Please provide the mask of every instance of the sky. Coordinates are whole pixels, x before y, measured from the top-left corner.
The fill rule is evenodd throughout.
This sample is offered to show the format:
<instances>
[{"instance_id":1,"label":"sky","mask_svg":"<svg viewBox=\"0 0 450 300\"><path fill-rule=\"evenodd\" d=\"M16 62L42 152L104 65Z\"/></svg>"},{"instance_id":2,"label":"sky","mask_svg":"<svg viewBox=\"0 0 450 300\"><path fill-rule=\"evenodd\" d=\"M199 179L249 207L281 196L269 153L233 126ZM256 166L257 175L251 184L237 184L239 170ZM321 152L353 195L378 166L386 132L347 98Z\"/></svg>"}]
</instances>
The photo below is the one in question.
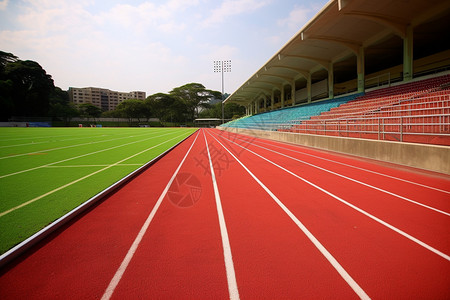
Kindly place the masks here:
<instances>
[{"instance_id":1,"label":"sky","mask_svg":"<svg viewBox=\"0 0 450 300\"><path fill-rule=\"evenodd\" d=\"M173 0L165 1L149 0L0 0L0 50L15 54L20 60L36 60L52 77L56 85L66 91L69 87L99 87L121 92L144 91L149 95L160 92L166 93L176 87L193 82L201 83L208 89L222 91L221 73L214 73L214 60L231 60L231 72L224 74L224 91L230 94L236 90L273 56L282 46L326 4L327 0Z\"/></svg>"}]
</instances>

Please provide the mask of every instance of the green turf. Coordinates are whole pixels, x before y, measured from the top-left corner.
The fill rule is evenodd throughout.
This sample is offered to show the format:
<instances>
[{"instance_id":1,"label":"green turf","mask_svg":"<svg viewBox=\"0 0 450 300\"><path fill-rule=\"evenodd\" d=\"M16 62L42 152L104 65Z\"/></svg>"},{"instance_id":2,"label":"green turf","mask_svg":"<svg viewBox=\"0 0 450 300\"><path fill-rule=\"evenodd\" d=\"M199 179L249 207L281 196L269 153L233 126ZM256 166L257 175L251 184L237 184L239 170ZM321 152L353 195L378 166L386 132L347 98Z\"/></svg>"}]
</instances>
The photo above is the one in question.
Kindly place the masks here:
<instances>
[{"instance_id":1,"label":"green turf","mask_svg":"<svg viewBox=\"0 0 450 300\"><path fill-rule=\"evenodd\" d=\"M0 254L3 253L120 179L130 173L194 132L196 129L182 128L0 128ZM21 207L17 206L28 203Z\"/></svg>"}]
</instances>

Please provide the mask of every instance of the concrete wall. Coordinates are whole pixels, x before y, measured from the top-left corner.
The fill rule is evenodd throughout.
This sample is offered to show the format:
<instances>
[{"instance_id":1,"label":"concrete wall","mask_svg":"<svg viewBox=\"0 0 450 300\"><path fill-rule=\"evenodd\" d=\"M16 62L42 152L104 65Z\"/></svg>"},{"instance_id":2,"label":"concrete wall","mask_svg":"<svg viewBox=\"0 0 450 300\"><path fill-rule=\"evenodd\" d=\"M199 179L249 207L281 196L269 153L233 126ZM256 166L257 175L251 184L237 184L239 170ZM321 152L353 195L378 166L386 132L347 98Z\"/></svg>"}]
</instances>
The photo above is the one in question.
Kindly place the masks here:
<instances>
[{"instance_id":1,"label":"concrete wall","mask_svg":"<svg viewBox=\"0 0 450 300\"><path fill-rule=\"evenodd\" d=\"M26 127L26 122L0 122L0 127Z\"/></svg>"},{"instance_id":2,"label":"concrete wall","mask_svg":"<svg viewBox=\"0 0 450 300\"><path fill-rule=\"evenodd\" d=\"M220 129L243 134L269 139L286 142L353 155L407 166L433 171L446 174L450 174L450 147L446 146L420 144L396 142L349 138L283 132L217 127Z\"/></svg>"}]
</instances>

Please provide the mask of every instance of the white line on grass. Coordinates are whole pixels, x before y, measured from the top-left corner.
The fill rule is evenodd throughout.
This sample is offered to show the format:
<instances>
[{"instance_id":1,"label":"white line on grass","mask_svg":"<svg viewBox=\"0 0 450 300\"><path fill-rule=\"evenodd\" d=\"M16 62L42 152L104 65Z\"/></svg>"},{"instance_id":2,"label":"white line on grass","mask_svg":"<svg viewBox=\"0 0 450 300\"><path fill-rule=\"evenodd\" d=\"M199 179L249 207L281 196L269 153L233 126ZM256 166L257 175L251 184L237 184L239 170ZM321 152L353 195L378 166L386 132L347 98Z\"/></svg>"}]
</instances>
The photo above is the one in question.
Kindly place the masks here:
<instances>
[{"instance_id":1,"label":"white line on grass","mask_svg":"<svg viewBox=\"0 0 450 300\"><path fill-rule=\"evenodd\" d=\"M110 299L121 279L128 266L149 226L161 204L171 185L191 150L197 139L199 133L197 133L196 137L177 168L163 191L157 201L155 205L144 223L122 262L109 284L104 293L101 299L104 300Z\"/></svg>"},{"instance_id":2,"label":"white line on grass","mask_svg":"<svg viewBox=\"0 0 450 300\"><path fill-rule=\"evenodd\" d=\"M320 252L329 262L347 283L353 290L361 299L371 299L365 292L340 264L324 246L320 242L294 214L280 201L278 197L253 174L233 153L220 142L217 138L210 134L245 170L249 174L270 196L300 229Z\"/></svg>"},{"instance_id":3,"label":"white line on grass","mask_svg":"<svg viewBox=\"0 0 450 300\"><path fill-rule=\"evenodd\" d=\"M328 191L315 184L283 167L255 152L247 148L241 146L235 143L237 145L243 148L247 151L255 155L279 168L288 173L317 189L330 196L353 209L363 214L371 219L392 230L419 245L440 256L450 262L450 256L438 250L416 238L403 231L392 225L380 219L358 207L350 203Z\"/></svg>"},{"instance_id":4,"label":"white line on grass","mask_svg":"<svg viewBox=\"0 0 450 300\"><path fill-rule=\"evenodd\" d=\"M0 138L2 138L2 142L8 141L21 140L39 139L50 138L56 138L68 136L73 136L75 135L70 135L46 136L32 136L19 138L9 139L4 139L5 137L9 137L10 135L6 136L1 136Z\"/></svg>"},{"instance_id":5,"label":"white line on grass","mask_svg":"<svg viewBox=\"0 0 450 300\"><path fill-rule=\"evenodd\" d=\"M153 136L148 138L136 141L135 141L120 145L111 147L96 151L70 158L47 164L32 168L15 172L3 175L0 176L0 179L11 176L16 175L23 173L50 166L60 163L83 157L107 151L125 146L133 144L142 142L150 139L157 138L170 134L172 134L175 132L171 132L161 135L157 136Z\"/></svg>"},{"instance_id":6,"label":"white line on grass","mask_svg":"<svg viewBox=\"0 0 450 300\"><path fill-rule=\"evenodd\" d=\"M11 155L0 157L0 160L5 159L23 156L36 154L39 153L54 151L58 150L71 148L88 145L106 142L129 138L132 137L149 135L147 134L141 134L143 135L128 136L106 140L90 142L79 144L66 146L62 147L46 149L38 151L31 152L13 155Z\"/></svg>"},{"instance_id":7,"label":"white line on grass","mask_svg":"<svg viewBox=\"0 0 450 300\"><path fill-rule=\"evenodd\" d=\"M54 142L59 142L76 140L83 139L93 138L102 137L100 136L83 136L85 137L80 137L67 139L55 140L50 140L38 142L34 142L23 144L17 144L0 146L0 150L2 148L21 147L26 146L30 146L47 143ZM51 138L50 136L49 138Z\"/></svg>"},{"instance_id":8,"label":"white line on grass","mask_svg":"<svg viewBox=\"0 0 450 300\"><path fill-rule=\"evenodd\" d=\"M226 270L228 286L229 293L230 299L235 300L239 299L239 294L238 289L232 256L231 248L228 235L225 219L223 211L219 192L215 175L212 161L205 133L203 132L204 137L208 156L213 185L216 204L218 215L224 255L224 259Z\"/></svg>"},{"instance_id":9,"label":"white line on grass","mask_svg":"<svg viewBox=\"0 0 450 300\"><path fill-rule=\"evenodd\" d=\"M445 215L450 216L450 213L446 212L430 206L421 203L400 195L369 184L358 180L332 171L318 166L296 158L290 156L282 153L256 144L251 144L260 148L271 152L285 157L299 162L318 169L329 173L345 179L376 190L398 198L403 200L423 207ZM240 145L224 137L223 138L237 145Z\"/></svg>"},{"instance_id":10,"label":"white line on grass","mask_svg":"<svg viewBox=\"0 0 450 300\"><path fill-rule=\"evenodd\" d=\"M97 167L116 166L141 166L144 164L100 164L94 165L71 165L53 166L48 166L44 168L72 168L89 167Z\"/></svg>"},{"instance_id":11,"label":"white line on grass","mask_svg":"<svg viewBox=\"0 0 450 300\"><path fill-rule=\"evenodd\" d=\"M180 137L186 134L182 134L171 139L165 141L159 144L146 149L126 158L119 161L113 164L99 170L89 174L71 182L61 186L53 190L46 193L21 204L6 211L0 213L0 217L1 217L18 209L28 205L36 201L54 193L81 181L87 178L99 173L119 164L120 164L125 161L141 154L147 151L157 147L179 137Z\"/></svg>"},{"instance_id":12,"label":"white line on grass","mask_svg":"<svg viewBox=\"0 0 450 300\"><path fill-rule=\"evenodd\" d=\"M319 159L348 167L375 174L396 180L415 185L434 190L445 193L450 194L450 191L444 190L434 187L426 185L416 182L401 178L382 173L375 171L359 167L351 165L341 162L315 155L303 152L298 151L281 146L261 141L262 140L257 140L257 142L263 144L268 145L279 148L296 153L312 157ZM262 147L246 140L237 137L236 139L260 147ZM219 136L223 136L220 133Z\"/></svg>"}]
</instances>

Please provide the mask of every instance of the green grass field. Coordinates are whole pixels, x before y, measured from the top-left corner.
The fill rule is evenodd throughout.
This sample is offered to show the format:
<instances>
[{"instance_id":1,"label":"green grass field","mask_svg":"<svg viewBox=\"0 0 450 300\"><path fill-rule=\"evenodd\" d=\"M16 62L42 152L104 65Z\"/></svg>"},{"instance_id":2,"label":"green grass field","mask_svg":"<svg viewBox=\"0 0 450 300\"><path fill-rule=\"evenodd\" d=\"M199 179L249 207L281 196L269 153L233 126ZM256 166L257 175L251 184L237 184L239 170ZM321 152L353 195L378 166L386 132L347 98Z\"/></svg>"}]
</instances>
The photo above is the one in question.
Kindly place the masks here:
<instances>
[{"instance_id":1,"label":"green grass field","mask_svg":"<svg viewBox=\"0 0 450 300\"><path fill-rule=\"evenodd\" d=\"M191 134L197 129L189 128L0 128L0 254L3 253L117 181L146 163Z\"/></svg>"}]
</instances>

